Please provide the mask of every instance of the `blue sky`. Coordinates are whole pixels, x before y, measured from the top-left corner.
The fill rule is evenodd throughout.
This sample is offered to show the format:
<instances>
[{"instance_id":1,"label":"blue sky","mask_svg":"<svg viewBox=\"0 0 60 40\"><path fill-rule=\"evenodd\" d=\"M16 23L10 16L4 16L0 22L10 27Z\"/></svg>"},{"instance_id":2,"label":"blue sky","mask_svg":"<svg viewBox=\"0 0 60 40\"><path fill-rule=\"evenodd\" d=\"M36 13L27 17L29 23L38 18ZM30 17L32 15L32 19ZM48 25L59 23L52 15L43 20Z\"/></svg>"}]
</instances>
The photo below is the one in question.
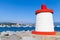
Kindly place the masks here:
<instances>
[{"instance_id":1,"label":"blue sky","mask_svg":"<svg viewBox=\"0 0 60 40\"><path fill-rule=\"evenodd\" d=\"M60 22L60 0L0 0L0 22L11 22L24 23L35 23L36 16L35 13L36 10L40 9L40 8L42 4L46 4L48 8L55 10L54 11L54 15L53 13L54 18L54 22Z\"/></svg>"}]
</instances>

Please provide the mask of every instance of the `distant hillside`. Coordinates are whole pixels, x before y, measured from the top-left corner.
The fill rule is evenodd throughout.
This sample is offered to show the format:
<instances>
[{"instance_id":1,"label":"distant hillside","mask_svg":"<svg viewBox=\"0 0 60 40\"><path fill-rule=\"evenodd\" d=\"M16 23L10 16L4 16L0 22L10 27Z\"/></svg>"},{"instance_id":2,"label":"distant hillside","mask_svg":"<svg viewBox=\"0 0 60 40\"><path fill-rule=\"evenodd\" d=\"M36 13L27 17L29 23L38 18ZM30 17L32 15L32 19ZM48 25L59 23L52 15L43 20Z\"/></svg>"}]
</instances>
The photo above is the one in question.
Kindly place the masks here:
<instances>
[{"instance_id":1,"label":"distant hillside","mask_svg":"<svg viewBox=\"0 0 60 40\"><path fill-rule=\"evenodd\" d=\"M17 25L17 23L7 22L0 22L0 26L1 24L4 25ZM54 24L55 26L60 25L60 22L54 22ZM32 24L33 23L28 24L29 25L30 25L33 26L31 25L35 26L35 23ZM26 24L21 24L21 23L18 25L25 25L23 26L28 25Z\"/></svg>"},{"instance_id":2,"label":"distant hillside","mask_svg":"<svg viewBox=\"0 0 60 40\"><path fill-rule=\"evenodd\" d=\"M17 23L5 22L1 22L0 25L2 24L7 25L16 25Z\"/></svg>"}]
</instances>

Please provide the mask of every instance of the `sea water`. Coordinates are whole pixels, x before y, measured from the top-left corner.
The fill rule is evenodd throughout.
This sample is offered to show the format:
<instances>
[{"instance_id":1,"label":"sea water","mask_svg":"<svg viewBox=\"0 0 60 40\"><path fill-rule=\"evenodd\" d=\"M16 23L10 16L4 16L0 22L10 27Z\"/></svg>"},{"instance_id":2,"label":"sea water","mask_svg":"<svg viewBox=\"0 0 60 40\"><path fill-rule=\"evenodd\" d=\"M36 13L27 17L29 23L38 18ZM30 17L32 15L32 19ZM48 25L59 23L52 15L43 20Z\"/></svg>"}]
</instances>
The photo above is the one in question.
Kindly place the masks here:
<instances>
[{"instance_id":1,"label":"sea water","mask_svg":"<svg viewBox=\"0 0 60 40\"><path fill-rule=\"evenodd\" d=\"M25 31L29 30L30 31L35 30L35 27L34 26L30 27L26 26L28 27L22 27L24 26L20 27L0 27L0 32L7 31L15 31L13 32L20 31Z\"/></svg>"},{"instance_id":2,"label":"sea water","mask_svg":"<svg viewBox=\"0 0 60 40\"><path fill-rule=\"evenodd\" d=\"M23 27L0 27L0 32L7 31L15 31L13 32L20 31L25 31L29 30L30 31L35 30L35 26L28 27L30 26L25 27L21 26ZM54 28L55 31L60 31L60 27L56 26Z\"/></svg>"}]
</instances>

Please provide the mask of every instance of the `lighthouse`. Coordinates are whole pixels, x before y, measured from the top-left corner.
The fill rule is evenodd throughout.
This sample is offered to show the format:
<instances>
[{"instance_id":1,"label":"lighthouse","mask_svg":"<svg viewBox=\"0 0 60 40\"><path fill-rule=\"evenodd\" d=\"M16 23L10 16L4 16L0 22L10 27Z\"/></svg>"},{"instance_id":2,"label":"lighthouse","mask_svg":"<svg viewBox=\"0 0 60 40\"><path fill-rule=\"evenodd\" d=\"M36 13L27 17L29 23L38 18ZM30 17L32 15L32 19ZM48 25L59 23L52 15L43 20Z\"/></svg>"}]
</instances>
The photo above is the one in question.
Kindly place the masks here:
<instances>
[{"instance_id":1,"label":"lighthouse","mask_svg":"<svg viewBox=\"0 0 60 40\"><path fill-rule=\"evenodd\" d=\"M32 34L45 35L55 35L56 33L54 30L54 25L53 21L53 17L52 13L53 15L53 10L47 8L45 4L44 3L41 7L41 9L37 10L36 13L36 24L35 31L32 31Z\"/></svg>"}]
</instances>

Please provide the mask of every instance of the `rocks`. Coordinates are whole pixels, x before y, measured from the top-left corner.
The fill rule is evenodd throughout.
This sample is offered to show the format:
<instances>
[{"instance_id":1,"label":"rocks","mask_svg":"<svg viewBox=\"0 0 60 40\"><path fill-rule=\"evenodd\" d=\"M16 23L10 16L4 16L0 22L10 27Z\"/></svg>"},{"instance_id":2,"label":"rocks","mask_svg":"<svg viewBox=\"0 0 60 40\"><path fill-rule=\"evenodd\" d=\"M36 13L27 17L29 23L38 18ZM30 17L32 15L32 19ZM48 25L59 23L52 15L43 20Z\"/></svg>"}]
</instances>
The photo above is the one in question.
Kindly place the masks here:
<instances>
[{"instance_id":1,"label":"rocks","mask_svg":"<svg viewBox=\"0 0 60 40\"><path fill-rule=\"evenodd\" d=\"M37 35L31 33L31 31L21 31L23 32L16 31L18 32L14 32L10 33L12 32L5 32L7 33L4 32L1 36L1 32L0 35L0 39L3 40L60 40L60 32L57 32L55 36L49 36ZM10 36L10 34L11 34L11 35Z\"/></svg>"}]
</instances>

